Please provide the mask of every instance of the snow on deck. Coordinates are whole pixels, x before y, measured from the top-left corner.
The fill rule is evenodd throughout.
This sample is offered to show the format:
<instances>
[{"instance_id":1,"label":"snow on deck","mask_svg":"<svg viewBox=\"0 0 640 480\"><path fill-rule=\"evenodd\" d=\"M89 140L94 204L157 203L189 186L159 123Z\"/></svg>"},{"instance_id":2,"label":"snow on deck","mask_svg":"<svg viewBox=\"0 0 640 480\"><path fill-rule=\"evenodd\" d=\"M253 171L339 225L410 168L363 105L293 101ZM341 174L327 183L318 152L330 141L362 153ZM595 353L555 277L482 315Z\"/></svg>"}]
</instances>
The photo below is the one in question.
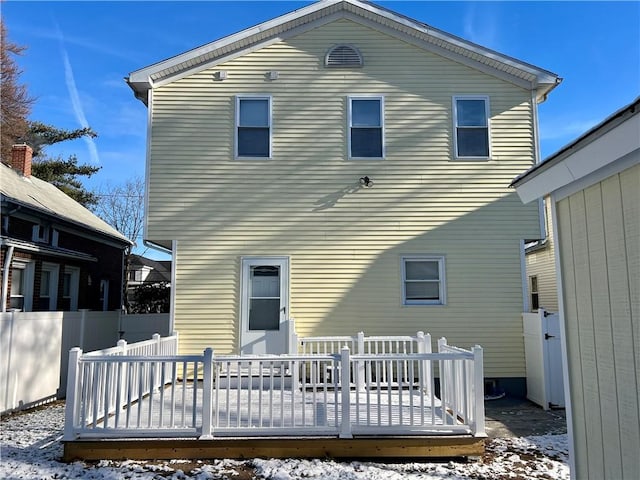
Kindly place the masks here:
<instances>
[{"instance_id":1,"label":"snow on deck","mask_svg":"<svg viewBox=\"0 0 640 480\"><path fill-rule=\"evenodd\" d=\"M214 389L212 397L212 426L214 436L255 435L339 435L341 426L342 410L341 392L329 388L293 389L283 383L267 389L265 385L238 385L226 384ZM438 397L421 395L419 390L397 389L373 389L368 391L358 392L353 390L349 392L351 429L354 434L444 434L451 433L462 434L471 433L468 427L458 424L450 414L443 411ZM136 431L145 431L148 437L152 429L159 436L172 436L179 432L189 436L197 434L197 426L202 425L202 384L179 382L166 388L155 390L143 399L122 408L114 414L83 429L85 433L103 434L107 433L111 436L136 436Z\"/></svg>"}]
</instances>

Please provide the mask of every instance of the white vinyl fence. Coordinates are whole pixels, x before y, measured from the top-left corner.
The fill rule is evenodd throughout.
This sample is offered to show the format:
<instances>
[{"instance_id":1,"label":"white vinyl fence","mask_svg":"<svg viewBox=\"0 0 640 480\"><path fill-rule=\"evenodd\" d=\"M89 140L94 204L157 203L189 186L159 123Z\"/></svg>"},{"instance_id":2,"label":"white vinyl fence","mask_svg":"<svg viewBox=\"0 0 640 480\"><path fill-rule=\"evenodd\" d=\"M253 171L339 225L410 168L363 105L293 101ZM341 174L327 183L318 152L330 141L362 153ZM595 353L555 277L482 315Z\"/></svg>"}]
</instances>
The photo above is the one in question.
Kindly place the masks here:
<instances>
[{"instance_id":1,"label":"white vinyl fence","mask_svg":"<svg viewBox=\"0 0 640 480\"><path fill-rule=\"evenodd\" d=\"M482 348L467 350L448 346L445 339L439 342L440 352L424 354L423 347L407 353L397 352L351 354L351 348L337 341L338 352L248 356L215 356L210 348L201 355L175 355L159 349L158 345L178 345L175 337L154 340L155 353L134 354L131 350L118 349L84 354L79 348L71 351L66 409L65 440L84 438L126 438L161 437L210 439L214 437L239 436L333 435L348 438L354 435L465 435L484 436L484 415L482 361ZM442 398L435 396L433 372L437 365L442 373L440 379ZM416 342L416 336L411 341L420 345L426 335ZM397 342L410 342L402 337L396 337Z\"/></svg>"},{"instance_id":2,"label":"white vinyl fence","mask_svg":"<svg viewBox=\"0 0 640 480\"><path fill-rule=\"evenodd\" d=\"M145 315L121 315L118 311L98 312L83 310L74 312L12 312L0 313L0 413L28 407L63 397L66 392L67 371L69 349L78 346L88 351L100 349L114 345L120 337L121 331L127 342L150 338L153 333L168 335L170 326L169 314Z\"/></svg>"}]
</instances>

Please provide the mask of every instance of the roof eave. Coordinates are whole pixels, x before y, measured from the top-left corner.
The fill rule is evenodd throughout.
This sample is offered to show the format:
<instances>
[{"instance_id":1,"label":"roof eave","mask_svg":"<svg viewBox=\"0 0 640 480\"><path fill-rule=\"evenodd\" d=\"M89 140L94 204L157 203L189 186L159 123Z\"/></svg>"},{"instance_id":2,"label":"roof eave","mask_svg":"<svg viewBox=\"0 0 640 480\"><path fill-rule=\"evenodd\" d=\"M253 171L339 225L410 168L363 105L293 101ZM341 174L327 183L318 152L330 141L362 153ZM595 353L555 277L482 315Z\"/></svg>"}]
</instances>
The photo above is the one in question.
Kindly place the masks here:
<instances>
[{"instance_id":1,"label":"roof eave","mask_svg":"<svg viewBox=\"0 0 640 480\"><path fill-rule=\"evenodd\" d=\"M146 105L149 90L154 88L154 80L160 85L176 80L193 71L213 66L257 44L265 42L267 37L272 39L288 30L287 24L291 23L291 28L301 27L292 23L307 15L310 23L339 12L348 12L355 15L358 9L381 18L398 26L412 29L422 34L468 52L469 56L480 55L502 66L502 70L516 69L524 77L529 77L529 88L536 91L537 102L542 103L550 92L561 82L560 78L555 74L486 48L378 6L358 0L324 0L285 14L270 20L133 72L125 79L134 92L135 96ZM242 42L247 45L232 49L233 44ZM496 72L501 69L493 65Z\"/></svg>"}]
</instances>

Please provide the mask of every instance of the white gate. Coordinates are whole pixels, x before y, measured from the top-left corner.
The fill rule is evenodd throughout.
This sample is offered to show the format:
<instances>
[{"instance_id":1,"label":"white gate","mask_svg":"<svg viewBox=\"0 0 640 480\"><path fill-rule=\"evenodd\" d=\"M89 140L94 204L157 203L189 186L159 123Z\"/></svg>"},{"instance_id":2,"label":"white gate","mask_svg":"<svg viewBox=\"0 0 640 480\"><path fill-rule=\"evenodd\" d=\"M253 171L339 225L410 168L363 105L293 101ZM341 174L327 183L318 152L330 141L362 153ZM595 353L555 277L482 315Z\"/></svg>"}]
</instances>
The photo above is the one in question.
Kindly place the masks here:
<instances>
[{"instance_id":1,"label":"white gate","mask_svg":"<svg viewBox=\"0 0 640 480\"><path fill-rule=\"evenodd\" d=\"M539 309L537 313L523 313L523 323L527 380L527 398L533 402L541 406L546 410L550 408L562 408L566 405L564 399L563 376L559 314L547 312L543 309Z\"/></svg>"}]
</instances>

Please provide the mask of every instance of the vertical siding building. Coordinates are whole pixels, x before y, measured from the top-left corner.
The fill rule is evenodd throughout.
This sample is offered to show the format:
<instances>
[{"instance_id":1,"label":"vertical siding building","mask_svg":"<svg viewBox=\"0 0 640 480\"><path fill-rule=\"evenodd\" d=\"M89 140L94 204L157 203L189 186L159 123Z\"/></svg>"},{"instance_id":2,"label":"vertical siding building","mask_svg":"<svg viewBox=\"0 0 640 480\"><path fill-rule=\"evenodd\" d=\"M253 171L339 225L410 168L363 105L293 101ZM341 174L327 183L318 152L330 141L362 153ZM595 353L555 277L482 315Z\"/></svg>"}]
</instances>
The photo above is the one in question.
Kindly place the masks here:
<instances>
[{"instance_id":1,"label":"vertical siding building","mask_svg":"<svg viewBox=\"0 0 640 480\"><path fill-rule=\"evenodd\" d=\"M518 193L525 203L549 194L556 241L560 311L565 361L565 396L568 404L567 417L571 441L572 479L637 479L640 468L640 315L640 97L614 114L572 143L514 181Z\"/></svg>"},{"instance_id":2,"label":"vertical siding building","mask_svg":"<svg viewBox=\"0 0 640 480\"><path fill-rule=\"evenodd\" d=\"M126 81L149 110L145 238L173 251L175 287L172 309L183 352L197 352L210 345L218 352L277 353L287 349L285 321L294 316L298 335L352 334L361 330L373 335L409 334L421 330L463 346L479 344L485 348L485 375L523 386L525 373L522 332L524 239L541 238L538 206L522 204L509 186L510 180L534 164L537 157L537 106L561 80L555 74L485 48L365 1L322 1L131 73Z\"/></svg>"}]
</instances>

